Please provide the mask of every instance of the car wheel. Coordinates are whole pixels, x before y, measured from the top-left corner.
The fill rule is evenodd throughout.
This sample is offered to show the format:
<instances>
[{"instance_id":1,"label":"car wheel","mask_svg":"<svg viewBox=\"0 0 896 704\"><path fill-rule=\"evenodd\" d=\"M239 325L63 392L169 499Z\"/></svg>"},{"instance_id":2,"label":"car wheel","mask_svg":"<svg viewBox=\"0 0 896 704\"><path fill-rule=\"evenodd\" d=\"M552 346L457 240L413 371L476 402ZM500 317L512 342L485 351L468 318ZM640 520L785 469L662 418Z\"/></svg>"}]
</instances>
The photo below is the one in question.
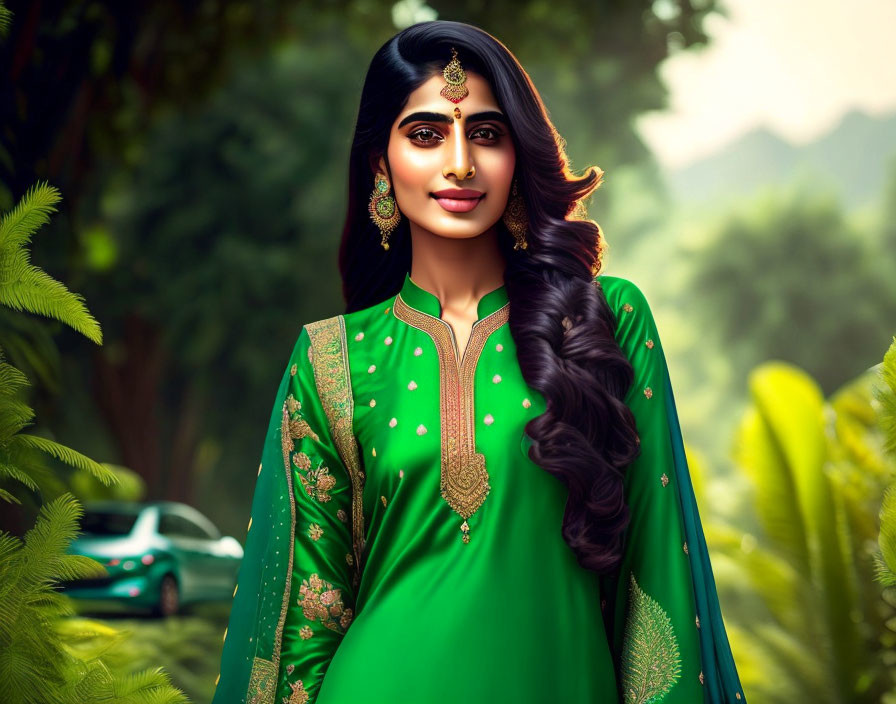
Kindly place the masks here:
<instances>
[{"instance_id":1,"label":"car wheel","mask_svg":"<svg viewBox=\"0 0 896 704\"><path fill-rule=\"evenodd\" d=\"M155 608L156 615L167 617L175 615L179 611L180 603L179 588L176 580L174 576L170 574L166 574L161 581L160 587L159 600Z\"/></svg>"}]
</instances>

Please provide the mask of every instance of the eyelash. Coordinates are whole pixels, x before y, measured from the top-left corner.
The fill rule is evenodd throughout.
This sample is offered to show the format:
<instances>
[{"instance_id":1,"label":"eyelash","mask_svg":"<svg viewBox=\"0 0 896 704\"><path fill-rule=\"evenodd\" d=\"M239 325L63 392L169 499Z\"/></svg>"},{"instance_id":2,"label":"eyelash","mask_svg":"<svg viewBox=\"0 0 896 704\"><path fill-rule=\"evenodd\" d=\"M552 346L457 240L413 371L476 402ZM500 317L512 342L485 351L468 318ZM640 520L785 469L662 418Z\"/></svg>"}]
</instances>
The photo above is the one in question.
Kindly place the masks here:
<instances>
[{"instance_id":1,"label":"eyelash","mask_svg":"<svg viewBox=\"0 0 896 704\"><path fill-rule=\"evenodd\" d=\"M415 131L409 134L408 138L419 145L426 145L437 140L434 139L420 140L414 138L423 133L428 133L437 134L437 131L431 128L425 127L423 128L419 128ZM487 131L492 133L494 137L485 139L496 143L502 134L492 127L484 126L475 129L472 134L483 131Z\"/></svg>"}]
</instances>

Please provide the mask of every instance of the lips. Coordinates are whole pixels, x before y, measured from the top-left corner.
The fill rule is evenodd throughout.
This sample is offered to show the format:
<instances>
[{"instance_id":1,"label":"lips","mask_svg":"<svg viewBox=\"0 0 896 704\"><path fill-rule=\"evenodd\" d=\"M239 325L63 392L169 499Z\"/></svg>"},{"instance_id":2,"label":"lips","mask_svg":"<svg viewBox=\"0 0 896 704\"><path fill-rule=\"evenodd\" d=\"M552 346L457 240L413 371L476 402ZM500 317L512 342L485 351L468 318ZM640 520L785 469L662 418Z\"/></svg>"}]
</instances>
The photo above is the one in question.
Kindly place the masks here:
<instances>
[{"instance_id":1,"label":"lips","mask_svg":"<svg viewBox=\"0 0 896 704\"><path fill-rule=\"evenodd\" d=\"M434 192L431 195L436 198L446 198L456 200L478 199L484 196L482 192L470 189L446 189Z\"/></svg>"}]
</instances>

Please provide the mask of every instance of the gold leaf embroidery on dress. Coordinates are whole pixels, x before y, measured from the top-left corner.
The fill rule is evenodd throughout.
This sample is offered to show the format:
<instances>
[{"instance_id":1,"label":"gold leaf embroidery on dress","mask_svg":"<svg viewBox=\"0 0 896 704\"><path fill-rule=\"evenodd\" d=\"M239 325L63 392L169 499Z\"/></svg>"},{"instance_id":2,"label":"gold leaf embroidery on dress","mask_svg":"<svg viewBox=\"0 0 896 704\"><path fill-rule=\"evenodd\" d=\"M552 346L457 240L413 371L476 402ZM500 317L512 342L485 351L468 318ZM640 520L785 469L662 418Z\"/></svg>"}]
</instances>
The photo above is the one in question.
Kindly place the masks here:
<instances>
[{"instance_id":1,"label":"gold leaf embroidery on dress","mask_svg":"<svg viewBox=\"0 0 896 704\"><path fill-rule=\"evenodd\" d=\"M355 572L352 583L359 584L365 541L365 532L362 501L363 479L360 455L353 429L353 396L348 362L347 343L344 316L340 315L305 325L310 339L309 356L312 361L316 387L327 418L336 449L348 472L352 487L352 539L355 556Z\"/></svg>"},{"instance_id":2,"label":"gold leaf embroidery on dress","mask_svg":"<svg viewBox=\"0 0 896 704\"><path fill-rule=\"evenodd\" d=\"M284 704L307 704L310 699L308 692L306 691L302 680L298 680L296 683L290 682L288 683L291 689L291 693L288 698L284 696Z\"/></svg>"},{"instance_id":3,"label":"gold leaf embroidery on dress","mask_svg":"<svg viewBox=\"0 0 896 704\"><path fill-rule=\"evenodd\" d=\"M314 573L309 578L302 581L298 603L302 608L304 616L309 620L319 622L327 628L343 635L351 622L353 613L351 608L344 607L341 589L334 586Z\"/></svg>"},{"instance_id":4,"label":"gold leaf embroidery on dress","mask_svg":"<svg viewBox=\"0 0 896 704\"><path fill-rule=\"evenodd\" d=\"M311 459L306 452L300 451L294 454L292 458L293 465L299 470L297 474L305 492L308 496L320 502L327 502L331 500L330 492L336 484L336 478L330 474L329 468L321 464L313 469ZM300 439L307 436L315 440L320 440L318 436L311 430L309 425L302 417L291 393L286 400L282 428L287 430L282 434L284 461L288 466L290 456L295 450L294 440Z\"/></svg>"},{"instance_id":5,"label":"gold leaf embroidery on dress","mask_svg":"<svg viewBox=\"0 0 896 704\"><path fill-rule=\"evenodd\" d=\"M484 455L475 451L474 373L478 359L489 336L509 319L509 301L497 310L474 323L462 359L458 361L451 328L446 321L413 308L398 293L393 306L394 315L410 325L427 333L435 343L440 370L441 468L441 495L453 510L464 518L461 528L465 544L470 540L468 519L482 506L490 490ZM417 430L418 436L426 431L422 424Z\"/></svg>"},{"instance_id":6,"label":"gold leaf embroidery on dress","mask_svg":"<svg viewBox=\"0 0 896 704\"><path fill-rule=\"evenodd\" d=\"M624 700L625 704L643 704L660 702L680 678L681 665L679 647L670 618L660 604L641 589L632 573L630 577L629 602L624 634L621 664Z\"/></svg>"}]
</instances>

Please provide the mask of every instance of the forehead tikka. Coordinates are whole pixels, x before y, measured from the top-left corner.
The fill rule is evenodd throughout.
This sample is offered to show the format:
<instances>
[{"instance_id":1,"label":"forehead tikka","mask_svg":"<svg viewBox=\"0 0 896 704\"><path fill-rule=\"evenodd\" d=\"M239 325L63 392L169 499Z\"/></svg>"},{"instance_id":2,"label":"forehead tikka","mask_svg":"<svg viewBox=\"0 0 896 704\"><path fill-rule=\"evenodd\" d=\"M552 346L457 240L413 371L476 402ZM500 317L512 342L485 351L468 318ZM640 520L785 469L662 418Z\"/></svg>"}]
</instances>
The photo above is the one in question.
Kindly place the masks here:
<instances>
[{"instance_id":1,"label":"forehead tikka","mask_svg":"<svg viewBox=\"0 0 896 704\"><path fill-rule=\"evenodd\" d=\"M469 92L465 85L466 75L457 58L457 50L452 46L452 58L443 70L443 75L447 83L440 91L440 95L454 103L458 103L466 97Z\"/></svg>"}]
</instances>

